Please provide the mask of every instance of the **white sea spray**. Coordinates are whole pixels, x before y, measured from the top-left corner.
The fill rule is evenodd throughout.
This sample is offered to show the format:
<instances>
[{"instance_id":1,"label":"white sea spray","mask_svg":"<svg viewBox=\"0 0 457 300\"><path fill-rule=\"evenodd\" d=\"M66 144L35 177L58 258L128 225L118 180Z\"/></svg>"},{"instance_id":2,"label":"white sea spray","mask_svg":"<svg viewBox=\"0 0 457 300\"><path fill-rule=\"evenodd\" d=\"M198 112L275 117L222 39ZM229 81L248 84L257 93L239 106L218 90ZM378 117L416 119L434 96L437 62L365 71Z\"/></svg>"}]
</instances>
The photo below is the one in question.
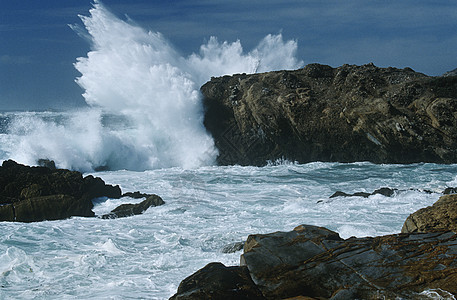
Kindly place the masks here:
<instances>
[{"instance_id":1,"label":"white sea spray","mask_svg":"<svg viewBox=\"0 0 457 300\"><path fill-rule=\"evenodd\" d=\"M82 75L75 80L84 90L83 96L89 107L68 114L65 120L46 119L40 114L27 114L15 117L9 124L8 134L16 137L0 147L4 157L14 159L22 163L34 165L38 159L44 158L54 160L58 167L87 171L98 168L140 170L171 167L193 168L213 164L218 152L210 135L203 126L203 110L199 88L212 77L236 73L251 73L282 69L296 69L303 63L295 58L297 47L296 41L283 41L282 35L267 35L255 49L245 53L240 42L219 42L216 37L211 37L207 43L201 46L200 51L186 57L181 55L162 34L146 30L130 21L121 20L99 2L95 1L89 15L80 17L84 26L70 25L74 30L90 42L91 48L86 57L78 57L75 67ZM108 116L114 122L106 122Z\"/></svg>"}]
</instances>

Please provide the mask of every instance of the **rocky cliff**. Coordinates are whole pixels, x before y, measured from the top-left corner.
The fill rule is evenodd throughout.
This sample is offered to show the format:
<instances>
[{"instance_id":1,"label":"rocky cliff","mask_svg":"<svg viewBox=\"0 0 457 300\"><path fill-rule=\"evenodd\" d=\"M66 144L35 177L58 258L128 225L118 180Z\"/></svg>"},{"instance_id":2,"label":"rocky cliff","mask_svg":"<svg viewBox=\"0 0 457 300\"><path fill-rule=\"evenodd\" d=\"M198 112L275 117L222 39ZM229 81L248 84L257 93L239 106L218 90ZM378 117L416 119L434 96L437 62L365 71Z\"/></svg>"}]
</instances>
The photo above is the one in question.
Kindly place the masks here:
<instances>
[{"instance_id":1,"label":"rocky cliff","mask_svg":"<svg viewBox=\"0 0 457 300\"><path fill-rule=\"evenodd\" d=\"M221 164L262 165L268 160L283 158L303 163L314 161L337 161L341 162L368 161L379 163L401 163L424 162L457 163L457 76L430 77L409 69L379 68L371 64L361 66L345 65L337 68L316 64L312 64L296 71L282 71L248 75L243 74L213 78L201 88L204 98L205 115L204 124L214 138L220 153L217 161Z\"/></svg>"}]
</instances>

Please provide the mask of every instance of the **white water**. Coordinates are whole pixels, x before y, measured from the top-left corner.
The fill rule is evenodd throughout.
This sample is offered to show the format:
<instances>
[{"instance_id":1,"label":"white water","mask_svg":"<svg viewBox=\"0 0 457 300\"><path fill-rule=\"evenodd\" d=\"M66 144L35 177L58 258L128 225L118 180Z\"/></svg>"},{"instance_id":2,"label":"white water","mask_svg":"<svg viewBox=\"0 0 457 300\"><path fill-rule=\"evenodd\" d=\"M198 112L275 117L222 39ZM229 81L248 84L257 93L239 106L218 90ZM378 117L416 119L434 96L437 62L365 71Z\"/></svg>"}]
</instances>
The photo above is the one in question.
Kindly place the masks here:
<instances>
[{"instance_id":1,"label":"white water","mask_svg":"<svg viewBox=\"0 0 457 300\"><path fill-rule=\"evenodd\" d=\"M78 34L89 40L92 50L84 57L78 58L75 67L82 75L75 80L84 90L84 97L89 108L67 113L64 119L43 118L42 115L30 113L11 118L7 132L10 137L1 147L6 156L26 164L35 164L38 159L45 158L54 160L58 167L87 171L103 166L112 169L144 170L168 167L192 168L214 164L217 153L212 139L203 126L200 86L214 76L237 73L250 73L281 69L295 69L303 64L295 58L297 43L293 41L284 42L280 34L266 36L255 49L247 53L243 51L240 41L219 43L216 37L211 37L207 44L202 45L200 51L184 57L159 33L148 31L134 24L121 20L108 11L103 5L96 0L89 16L80 16L84 26L70 25ZM105 122L108 114L112 122Z\"/></svg>"},{"instance_id":2,"label":"white water","mask_svg":"<svg viewBox=\"0 0 457 300\"><path fill-rule=\"evenodd\" d=\"M175 293L180 281L210 262L220 261L227 265L238 265L240 253L222 254L221 249L228 244L245 240L249 234L291 230L299 224L313 224L336 230L343 237L398 233L404 221L409 214L436 201L440 195L436 193L428 194L419 190L441 191L448 186L457 186L457 165L416 164L412 165L375 165L367 163L342 164L317 162L303 165L286 165L259 167L205 167L189 170L174 168L140 172L128 171L116 171L95 173L109 183L120 184L124 192L137 191L160 194L167 204L149 209L142 215L122 219L108 220L92 218L74 218L67 220L26 224L0 222L0 299L166 299ZM383 185L402 190L392 198L379 195L369 197L327 198L336 191L340 190L350 193L361 191L372 192ZM119 204L119 199L96 203L95 212L102 214Z\"/></svg>"}]
</instances>

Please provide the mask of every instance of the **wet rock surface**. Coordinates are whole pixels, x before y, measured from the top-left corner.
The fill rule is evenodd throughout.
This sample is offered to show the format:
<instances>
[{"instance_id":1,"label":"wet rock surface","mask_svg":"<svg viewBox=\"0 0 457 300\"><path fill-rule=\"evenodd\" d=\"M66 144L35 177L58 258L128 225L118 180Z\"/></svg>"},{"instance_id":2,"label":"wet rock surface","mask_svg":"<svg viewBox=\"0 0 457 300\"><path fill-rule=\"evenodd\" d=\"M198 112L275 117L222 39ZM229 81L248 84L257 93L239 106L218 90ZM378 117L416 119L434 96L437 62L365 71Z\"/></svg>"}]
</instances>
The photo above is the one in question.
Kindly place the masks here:
<instances>
[{"instance_id":1,"label":"wet rock surface","mask_svg":"<svg viewBox=\"0 0 457 300\"><path fill-rule=\"evenodd\" d=\"M403 163L422 162L457 163L457 76L430 77L409 69L379 68L371 64L361 66L345 65L337 68L316 64L312 64L296 71L281 71L250 75L242 74L213 78L201 88L204 98L205 114L204 125L213 136L220 153L218 159L219 164L263 165L268 161L283 158L302 163L316 161L335 161L342 162L369 161L377 163Z\"/></svg>"},{"instance_id":2,"label":"wet rock surface","mask_svg":"<svg viewBox=\"0 0 457 300\"><path fill-rule=\"evenodd\" d=\"M367 198L370 196L379 194L387 197L391 197L395 195L396 192L398 192L398 189L393 189L385 187L378 189L371 193L363 192L357 192L350 194L341 191L337 191L328 198L343 197L351 197L356 196L360 197Z\"/></svg>"},{"instance_id":3,"label":"wet rock surface","mask_svg":"<svg viewBox=\"0 0 457 300\"><path fill-rule=\"evenodd\" d=\"M137 204L123 204L119 206L113 210L108 214L103 215L101 218L106 219L111 219L123 217L127 217L141 214L145 211L150 207L159 206L165 204L165 203L159 196L152 194L151 195L147 194L140 194L147 199Z\"/></svg>"},{"instance_id":4,"label":"wet rock surface","mask_svg":"<svg viewBox=\"0 0 457 300\"><path fill-rule=\"evenodd\" d=\"M457 194L449 194L443 196L431 206L423 208L412 214L407 218L402 228L402 233L423 232L428 232L450 230L457 232Z\"/></svg>"},{"instance_id":5,"label":"wet rock surface","mask_svg":"<svg viewBox=\"0 0 457 300\"><path fill-rule=\"evenodd\" d=\"M231 272L247 272L250 277L244 277L231 281L226 279L224 274L229 268L222 266L212 270L211 275L201 276L208 273L208 266L199 271L182 282L177 293L172 299L237 299L239 286L250 286L250 291L260 290L261 295L253 294L250 299L419 299L430 299L426 294L439 293L444 297L451 297L457 295L457 235L451 231L423 233L400 234L376 237L341 239L338 234L325 228L307 225L302 225L289 232L251 235L246 241L240 267L230 267ZM248 284L250 278L256 288Z\"/></svg>"},{"instance_id":6,"label":"wet rock surface","mask_svg":"<svg viewBox=\"0 0 457 300\"><path fill-rule=\"evenodd\" d=\"M101 178L90 175L84 178L80 172L61 169L55 169L55 164L50 161L43 161L43 165L49 166L32 167L19 164L11 160L6 160L0 168L0 221L9 221L32 222L50 220L66 219L72 216L94 217L92 198L105 197L116 199L121 198L121 187L106 184ZM130 211L134 214L139 210L144 211L148 206L164 204L161 198L155 195L149 195L152 199L146 199L144 204L131 207L124 206L116 212L118 217L131 215Z\"/></svg>"},{"instance_id":7,"label":"wet rock surface","mask_svg":"<svg viewBox=\"0 0 457 300\"><path fill-rule=\"evenodd\" d=\"M372 238L351 238L346 240L340 239L337 234L324 228L302 225L290 232L281 232L264 235L253 235L248 238L242 258L242 264L248 267L253 280L268 299L279 299L297 296L304 296L339 299L370 299L386 297L390 299L401 297L411 299L420 297L420 293L427 289L440 288L454 294L457 294L457 235L453 232L441 232L437 233L392 235Z\"/></svg>"},{"instance_id":8,"label":"wet rock surface","mask_svg":"<svg viewBox=\"0 0 457 300\"><path fill-rule=\"evenodd\" d=\"M224 299L230 300L265 299L257 287L252 280L246 267L227 267L220 263L211 263L206 266L181 282L179 286L177 294L170 298L174 300L185 299L193 299L197 300L206 299L211 299L215 300Z\"/></svg>"},{"instance_id":9,"label":"wet rock surface","mask_svg":"<svg viewBox=\"0 0 457 300\"><path fill-rule=\"evenodd\" d=\"M338 233L322 227L307 225L301 225L289 232L280 232L250 235L244 245L239 267L231 267L232 272L248 272L250 278L262 296L252 296L248 299L444 299L455 299L457 292L457 194L446 194L430 207L421 209L408 217L400 234L373 237L341 239ZM223 277L214 275L202 277L192 283L192 289L180 288L173 299L199 299L194 295L223 295L220 299L236 299L235 288L225 287L221 290ZM244 277L231 286L247 285L249 281ZM385 196L394 190L380 189ZM220 266L212 271L217 273L227 267ZM208 266L196 273L203 272ZM185 279L190 280L195 274ZM204 290L205 294L197 293Z\"/></svg>"}]
</instances>

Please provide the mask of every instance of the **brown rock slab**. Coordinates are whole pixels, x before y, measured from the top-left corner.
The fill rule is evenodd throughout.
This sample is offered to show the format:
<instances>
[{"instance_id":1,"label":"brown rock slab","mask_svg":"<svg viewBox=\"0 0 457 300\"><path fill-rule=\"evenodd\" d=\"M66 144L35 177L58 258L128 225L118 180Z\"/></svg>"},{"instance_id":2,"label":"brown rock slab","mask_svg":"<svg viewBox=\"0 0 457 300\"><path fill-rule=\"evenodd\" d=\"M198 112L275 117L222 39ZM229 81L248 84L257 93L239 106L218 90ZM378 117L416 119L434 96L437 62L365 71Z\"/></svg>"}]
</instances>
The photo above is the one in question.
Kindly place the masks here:
<instances>
[{"instance_id":1,"label":"brown rock slab","mask_svg":"<svg viewBox=\"0 0 457 300\"><path fill-rule=\"evenodd\" d=\"M423 233L390 235L372 238L352 238L345 240L339 238L338 234L324 228L303 225L290 232L278 232L269 234L248 236L241 264L247 267L253 280L267 299L281 299L301 296L304 297L340 299L378 299L384 297L388 299L402 298L409 299L422 299L421 292L431 289L440 289L457 296L457 235L452 232Z\"/></svg>"},{"instance_id":2,"label":"brown rock slab","mask_svg":"<svg viewBox=\"0 0 457 300\"><path fill-rule=\"evenodd\" d=\"M423 232L443 231L449 230L457 232L457 194L449 194L441 197L431 206L423 208L412 214L406 219L401 231L402 233Z\"/></svg>"}]
</instances>

